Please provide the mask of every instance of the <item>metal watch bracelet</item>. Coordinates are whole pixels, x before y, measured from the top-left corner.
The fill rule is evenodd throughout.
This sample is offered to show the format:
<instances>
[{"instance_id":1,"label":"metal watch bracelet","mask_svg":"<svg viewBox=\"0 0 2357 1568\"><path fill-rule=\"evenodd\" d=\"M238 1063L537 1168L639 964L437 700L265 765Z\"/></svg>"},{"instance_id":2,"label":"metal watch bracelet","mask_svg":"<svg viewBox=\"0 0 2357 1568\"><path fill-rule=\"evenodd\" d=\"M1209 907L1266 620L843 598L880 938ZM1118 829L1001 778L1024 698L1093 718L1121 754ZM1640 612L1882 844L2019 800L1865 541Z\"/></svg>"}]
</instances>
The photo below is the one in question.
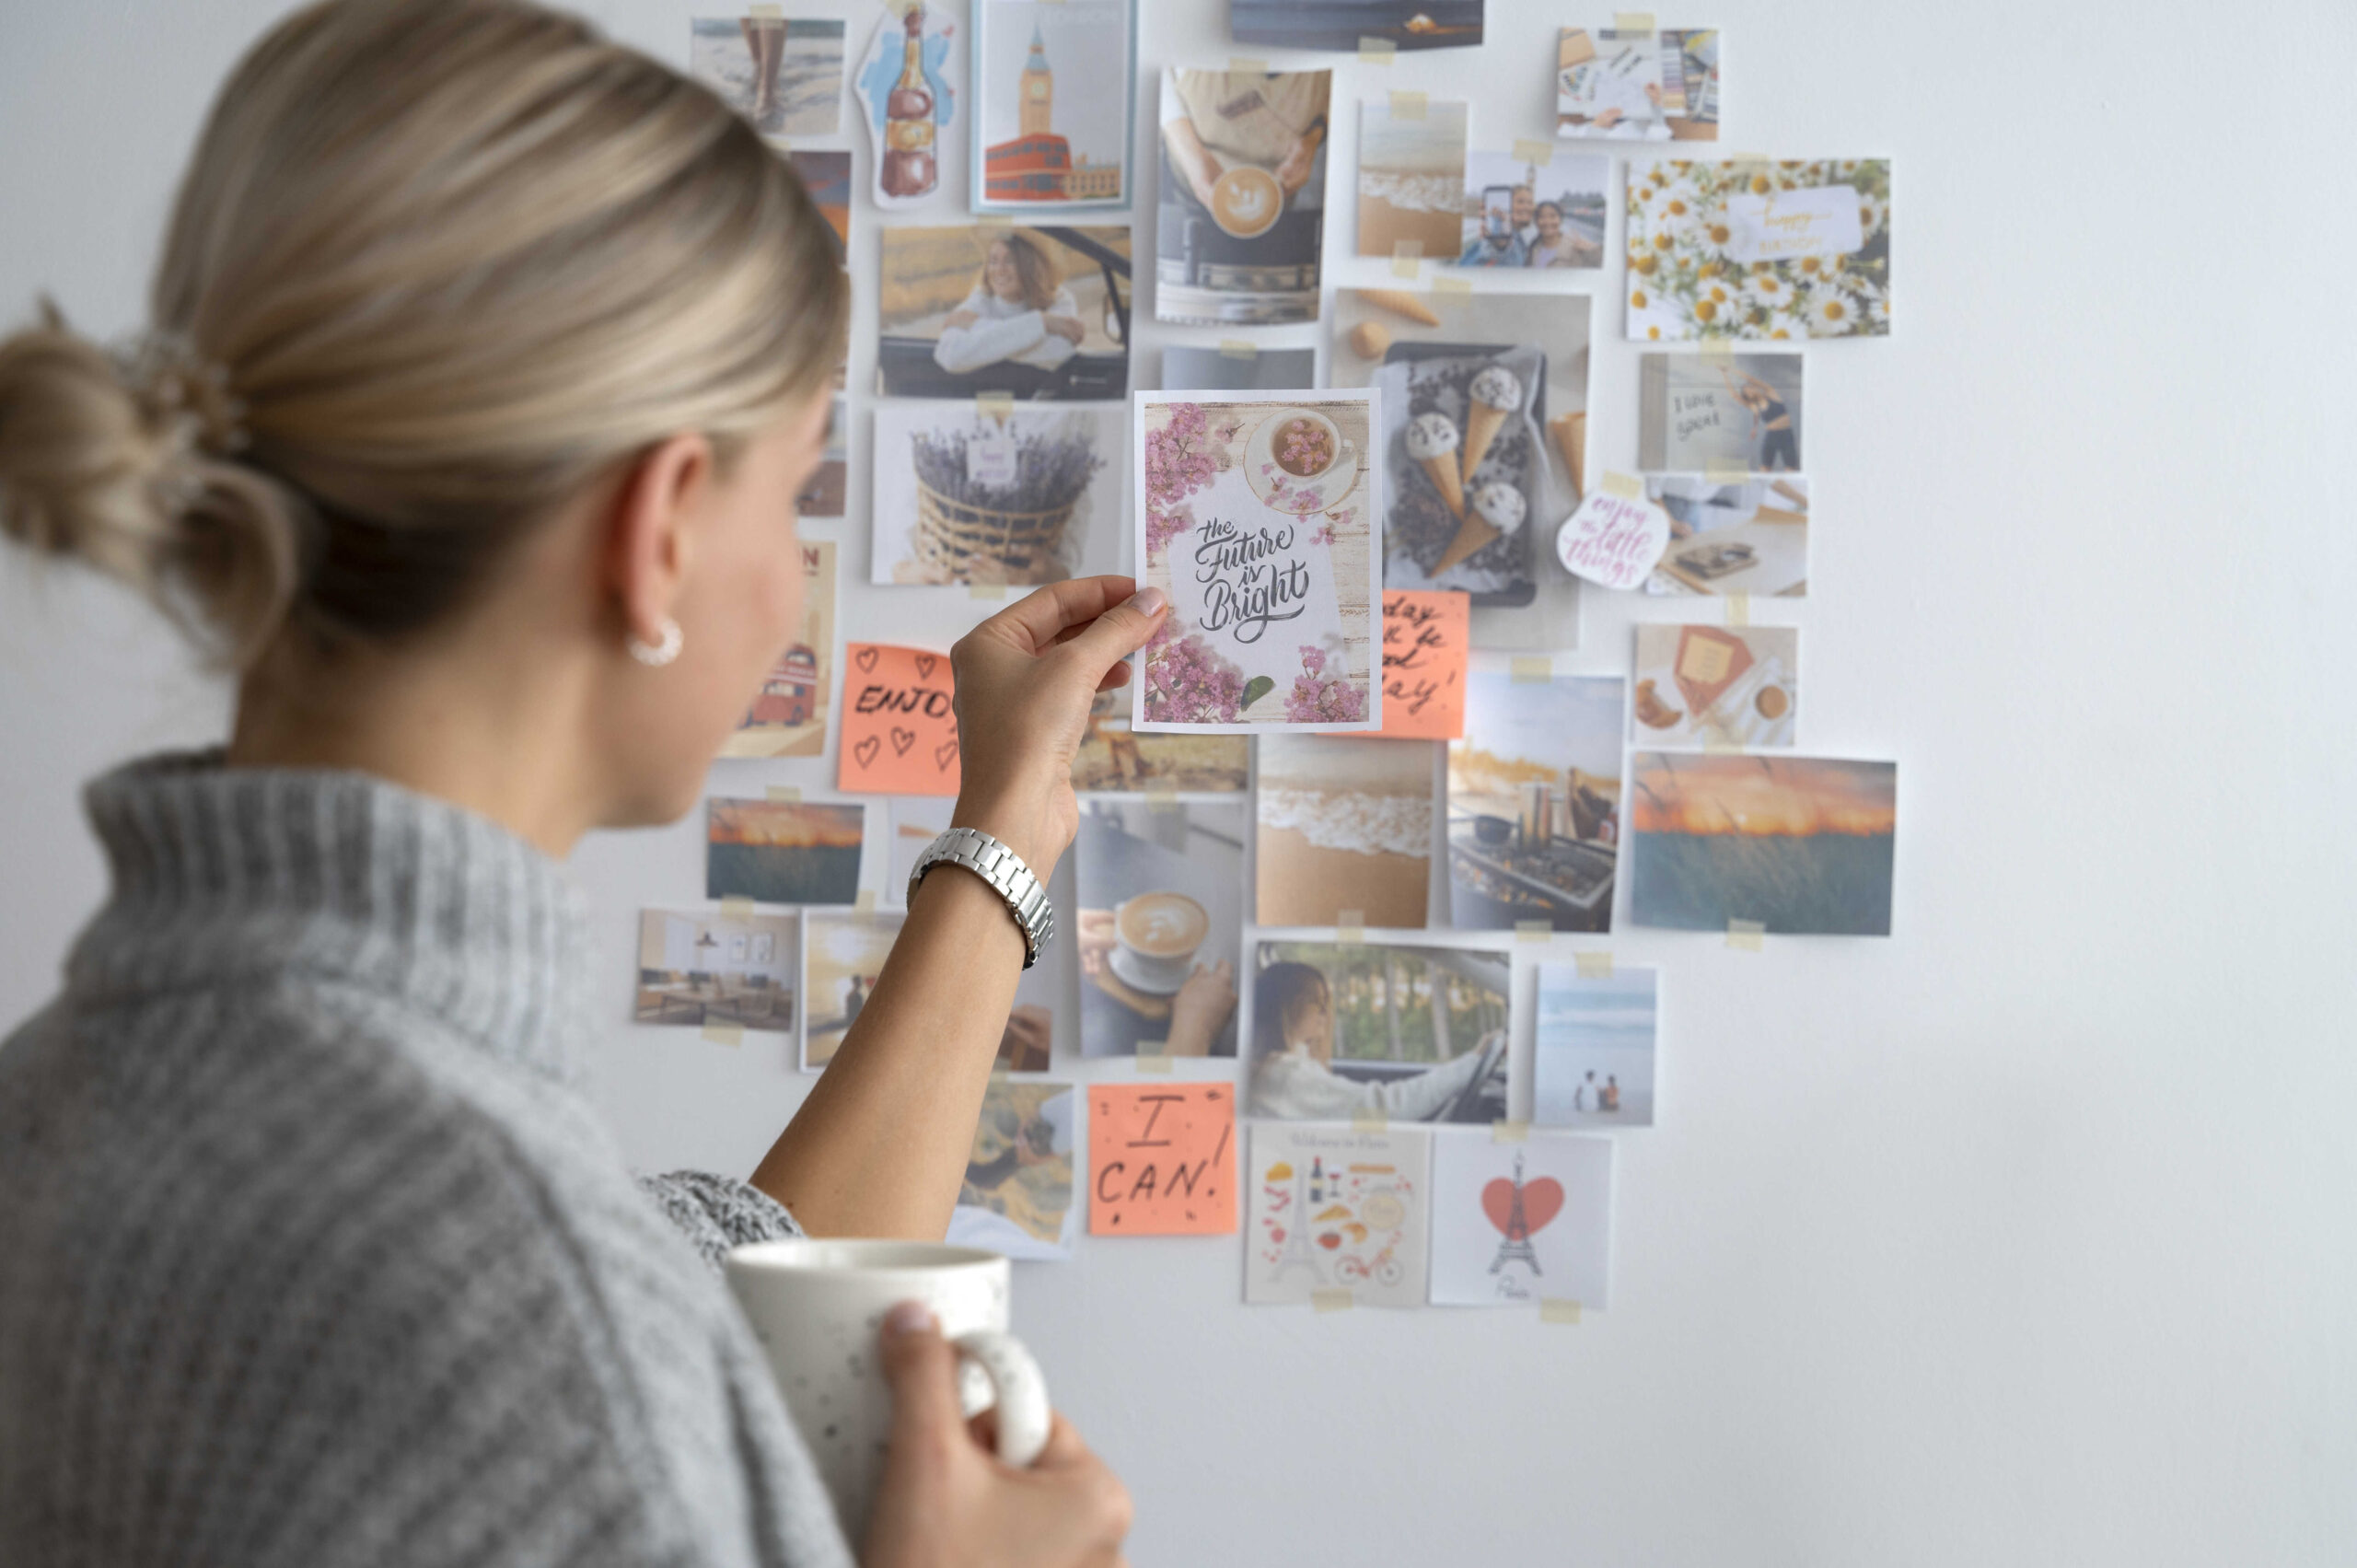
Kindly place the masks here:
<instances>
[{"instance_id":1,"label":"metal watch bracelet","mask_svg":"<svg viewBox=\"0 0 2357 1568\"><path fill-rule=\"evenodd\" d=\"M1001 895L1025 940L1025 970L1034 966L1054 929L1052 906L1043 885L1017 854L995 837L974 829L953 827L941 833L920 855L911 869L907 889L907 902L912 906L918 886L930 869L944 863L960 865L976 875Z\"/></svg>"}]
</instances>

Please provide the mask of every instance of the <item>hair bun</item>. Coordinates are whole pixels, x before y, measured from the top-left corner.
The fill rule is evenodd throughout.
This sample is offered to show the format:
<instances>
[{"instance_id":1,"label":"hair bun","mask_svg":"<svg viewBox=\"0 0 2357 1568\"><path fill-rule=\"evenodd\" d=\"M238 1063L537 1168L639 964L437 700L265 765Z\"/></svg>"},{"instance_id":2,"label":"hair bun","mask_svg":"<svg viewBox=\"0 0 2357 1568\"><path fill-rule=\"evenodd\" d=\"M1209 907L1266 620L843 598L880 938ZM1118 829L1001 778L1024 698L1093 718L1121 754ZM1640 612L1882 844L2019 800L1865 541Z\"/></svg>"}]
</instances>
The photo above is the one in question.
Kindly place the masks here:
<instances>
[{"instance_id":1,"label":"hair bun","mask_svg":"<svg viewBox=\"0 0 2357 1568\"><path fill-rule=\"evenodd\" d=\"M137 587L195 633L213 633L227 660L243 665L283 621L297 576L297 522L289 496L273 480L225 458L246 444L241 406L228 389L226 374L208 369L184 336L154 331L111 353L71 330L52 302L42 299L40 325L0 340L0 533L52 557L76 560Z\"/></svg>"}]
</instances>

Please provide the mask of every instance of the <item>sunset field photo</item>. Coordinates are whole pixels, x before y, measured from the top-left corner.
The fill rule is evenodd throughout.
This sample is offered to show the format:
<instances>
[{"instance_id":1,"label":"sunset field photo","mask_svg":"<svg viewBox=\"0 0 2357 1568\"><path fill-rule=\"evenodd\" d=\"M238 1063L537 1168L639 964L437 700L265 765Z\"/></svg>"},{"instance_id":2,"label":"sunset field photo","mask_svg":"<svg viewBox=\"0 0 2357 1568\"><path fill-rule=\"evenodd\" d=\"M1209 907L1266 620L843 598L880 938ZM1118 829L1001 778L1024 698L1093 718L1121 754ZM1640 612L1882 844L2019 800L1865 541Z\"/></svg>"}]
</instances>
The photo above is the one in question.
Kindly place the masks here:
<instances>
[{"instance_id":1,"label":"sunset field photo","mask_svg":"<svg viewBox=\"0 0 2357 1568\"><path fill-rule=\"evenodd\" d=\"M1631 921L1639 926L1724 930L1731 920L1755 921L1777 934L1888 935L1890 932L1897 767L1886 762L1636 751L1630 765Z\"/></svg>"}]
</instances>

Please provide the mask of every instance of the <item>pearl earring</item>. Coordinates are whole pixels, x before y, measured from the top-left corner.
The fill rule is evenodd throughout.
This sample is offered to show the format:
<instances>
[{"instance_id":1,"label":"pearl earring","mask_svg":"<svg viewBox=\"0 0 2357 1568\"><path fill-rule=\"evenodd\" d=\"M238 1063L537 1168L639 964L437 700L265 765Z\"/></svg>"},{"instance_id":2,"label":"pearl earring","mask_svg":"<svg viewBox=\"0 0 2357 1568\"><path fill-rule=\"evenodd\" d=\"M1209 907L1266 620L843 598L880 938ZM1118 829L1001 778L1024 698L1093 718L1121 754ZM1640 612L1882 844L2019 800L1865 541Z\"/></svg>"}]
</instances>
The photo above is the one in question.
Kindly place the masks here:
<instances>
[{"instance_id":1,"label":"pearl earring","mask_svg":"<svg viewBox=\"0 0 2357 1568\"><path fill-rule=\"evenodd\" d=\"M678 621L666 615L661 621L661 639L658 645L649 645L633 633L625 641L630 655L644 666L658 668L670 664L678 656L683 644L683 633Z\"/></svg>"}]
</instances>

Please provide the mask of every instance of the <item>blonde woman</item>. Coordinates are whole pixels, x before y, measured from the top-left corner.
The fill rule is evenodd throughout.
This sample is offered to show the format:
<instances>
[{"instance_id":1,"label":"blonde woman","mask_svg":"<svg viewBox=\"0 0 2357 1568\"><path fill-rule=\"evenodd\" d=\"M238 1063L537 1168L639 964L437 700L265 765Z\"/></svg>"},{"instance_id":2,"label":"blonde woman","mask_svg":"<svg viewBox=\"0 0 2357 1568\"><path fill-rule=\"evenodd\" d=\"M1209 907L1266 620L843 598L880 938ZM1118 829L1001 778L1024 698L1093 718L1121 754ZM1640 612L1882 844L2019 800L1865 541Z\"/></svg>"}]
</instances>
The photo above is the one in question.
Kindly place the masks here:
<instances>
[{"instance_id":1,"label":"blonde woman","mask_svg":"<svg viewBox=\"0 0 2357 1568\"><path fill-rule=\"evenodd\" d=\"M171 214L140 353L103 353L52 311L0 343L0 531L43 555L86 562L152 589L236 675L236 721L224 747L133 761L86 790L113 887L70 951L63 993L0 1048L0 1560L7 1562L847 1564L854 1556L715 1262L730 1243L790 1234L941 1237L1038 912L955 862L934 866L840 1053L748 1183L690 1174L633 1182L581 1087L594 1016L586 905L557 864L592 830L671 821L696 804L710 760L802 619L794 496L819 460L845 296L823 221L786 164L715 97L568 17L516 0L327 0L283 20L239 63L211 111ZM1066 770L1092 699L1157 623L1161 597L1099 577L1047 588L980 625L952 654L965 753L950 845L996 842L993 875L1046 877L1077 825ZM902 1309L881 1344L899 1412L882 1493L857 1562L1113 1563L1129 1509L1120 1484L1062 1423L1036 1469L1001 1468L958 1421L951 1356L923 1310Z\"/></svg>"},{"instance_id":2,"label":"blonde woman","mask_svg":"<svg viewBox=\"0 0 2357 1568\"><path fill-rule=\"evenodd\" d=\"M1012 231L991 240L980 275L967 296L946 319L935 349L935 364L951 374L970 374L1004 360L1052 370L1075 354L1086 332L1075 302L1040 245L1029 236Z\"/></svg>"}]
</instances>

